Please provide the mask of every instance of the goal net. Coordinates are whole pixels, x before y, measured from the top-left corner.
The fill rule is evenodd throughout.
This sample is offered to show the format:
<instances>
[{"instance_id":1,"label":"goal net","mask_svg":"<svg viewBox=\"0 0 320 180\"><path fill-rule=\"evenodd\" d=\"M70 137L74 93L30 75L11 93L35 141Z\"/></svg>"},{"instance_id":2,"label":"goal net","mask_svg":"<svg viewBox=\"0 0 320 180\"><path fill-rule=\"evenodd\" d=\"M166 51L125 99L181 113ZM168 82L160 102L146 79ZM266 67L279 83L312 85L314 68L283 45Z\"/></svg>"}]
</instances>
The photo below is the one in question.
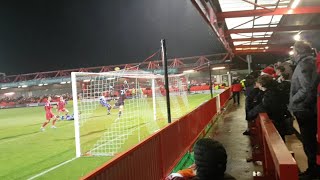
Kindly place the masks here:
<instances>
[{"instance_id":1,"label":"goal net","mask_svg":"<svg viewBox=\"0 0 320 180\"><path fill-rule=\"evenodd\" d=\"M164 77L161 75L155 75L149 72L143 71L122 70L110 72L100 73L77 72L73 72L71 76L72 78L73 100L74 105L76 154L77 157L84 156L112 156L136 144L151 134L159 130L161 126L167 121L167 110L164 83ZM183 75L169 75L170 96L172 119L174 120L186 113L189 109L187 95L187 78Z\"/></svg>"}]
</instances>

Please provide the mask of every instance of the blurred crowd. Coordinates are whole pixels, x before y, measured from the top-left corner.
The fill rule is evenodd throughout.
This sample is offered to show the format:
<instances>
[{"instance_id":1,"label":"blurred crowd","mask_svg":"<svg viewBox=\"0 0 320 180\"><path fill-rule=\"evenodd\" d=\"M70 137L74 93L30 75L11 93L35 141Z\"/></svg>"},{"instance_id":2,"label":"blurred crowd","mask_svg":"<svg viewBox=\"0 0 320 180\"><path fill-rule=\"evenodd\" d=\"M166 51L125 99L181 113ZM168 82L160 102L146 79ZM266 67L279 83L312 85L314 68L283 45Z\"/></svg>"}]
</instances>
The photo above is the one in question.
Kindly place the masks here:
<instances>
[{"instance_id":1,"label":"blurred crowd","mask_svg":"<svg viewBox=\"0 0 320 180\"><path fill-rule=\"evenodd\" d=\"M267 113L284 141L286 140L286 135L291 135L293 132L293 120L296 119L300 129L301 139L305 153L308 159L308 169L300 174L300 179L316 179L320 177L320 167L316 164L317 144L316 136L317 132L317 87L319 83L319 77L317 71L317 65L316 56L310 44L304 41L297 41L293 47L294 54L291 60L284 62L279 62L269 66L260 71L256 71L251 73L246 77L244 82L245 96L245 105L246 119L248 122L248 128L242 135L251 135L250 130L250 125L257 117L261 113ZM236 86L239 82L235 81L232 86ZM236 94L235 87L231 89Z\"/></svg>"},{"instance_id":2,"label":"blurred crowd","mask_svg":"<svg viewBox=\"0 0 320 180\"><path fill-rule=\"evenodd\" d=\"M58 102L61 95L50 94L49 95L37 96L26 97L22 96L14 97L5 97L0 99L0 104L3 104L20 105L34 103L41 103L46 101L48 96L51 96L52 98L52 102ZM72 99L72 95L71 95L68 93L62 95L63 96L66 101L67 99L67 101Z\"/></svg>"}]
</instances>

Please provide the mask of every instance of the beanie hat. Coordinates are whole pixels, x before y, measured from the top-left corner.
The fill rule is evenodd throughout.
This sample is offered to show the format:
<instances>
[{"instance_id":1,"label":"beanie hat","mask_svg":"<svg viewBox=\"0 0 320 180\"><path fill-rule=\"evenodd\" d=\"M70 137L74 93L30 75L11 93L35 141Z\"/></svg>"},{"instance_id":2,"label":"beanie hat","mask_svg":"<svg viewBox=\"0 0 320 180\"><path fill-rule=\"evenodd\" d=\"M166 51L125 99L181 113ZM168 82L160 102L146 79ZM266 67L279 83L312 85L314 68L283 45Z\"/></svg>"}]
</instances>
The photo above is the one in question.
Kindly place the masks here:
<instances>
[{"instance_id":1,"label":"beanie hat","mask_svg":"<svg viewBox=\"0 0 320 180\"><path fill-rule=\"evenodd\" d=\"M227 154L225 149L222 144L217 141L214 140L209 138L203 138L196 142L194 149L194 153L195 163L197 171L197 177L201 179L206 179L219 178L223 177L226 169L227 158Z\"/></svg>"},{"instance_id":2,"label":"beanie hat","mask_svg":"<svg viewBox=\"0 0 320 180\"><path fill-rule=\"evenodd\" d=\"M268 75L273 76L274 73L275 75L275 70L271 67L266 67L266 68L262 70L261 75Z\"/></svg>"}]
</instances>

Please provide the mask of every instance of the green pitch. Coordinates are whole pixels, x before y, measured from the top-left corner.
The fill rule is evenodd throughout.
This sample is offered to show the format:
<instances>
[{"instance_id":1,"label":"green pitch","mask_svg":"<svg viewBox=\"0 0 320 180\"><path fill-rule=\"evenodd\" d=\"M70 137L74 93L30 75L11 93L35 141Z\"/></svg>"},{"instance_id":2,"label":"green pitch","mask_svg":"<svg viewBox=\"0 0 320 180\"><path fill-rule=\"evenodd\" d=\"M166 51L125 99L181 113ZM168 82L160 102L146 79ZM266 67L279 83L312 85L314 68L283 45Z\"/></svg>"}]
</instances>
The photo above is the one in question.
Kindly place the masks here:
<instances>
[{"instance_id":1,"label":"green pitch","mask_svg":"<svg viewBox=\"0 0 320 180\"><path fill-rule=\"evenodd\" d=\"M51 124L47 126L45 132L40 132L39 128L42 124L45 118L43 107L31 107L29 108L3 109L0 110L0 168L0 179L27 179L75 157L74 130L73 121L59 121L56 123L57 129L50 129ZM78 179L107 161L113 157L80 157L58 168L36 178L37 179ZM154 129L163 127L167 124L165 118L150 126L142 126L139 130L133 131L128 138L126 142L119 151L126 150L139 142L139 137L141 141L150 135ZM100 120L101 124L97 123L98 124L85 126L95 133L89 133L81 132L81 140L85 147L91 147L107 126L105 122ZM189 110L193 109L205 101L209 99L210 95L199 94L188 96L189 106ZM105 118L105 109L102 108L96 112L94 117L99 123L99 120ZM116 116L117 109L112 111L112 116ZM70 104L67 107L69 111L73 109ZM145 123L142 120L138 125Z\"/></svg>"}]
</instances>

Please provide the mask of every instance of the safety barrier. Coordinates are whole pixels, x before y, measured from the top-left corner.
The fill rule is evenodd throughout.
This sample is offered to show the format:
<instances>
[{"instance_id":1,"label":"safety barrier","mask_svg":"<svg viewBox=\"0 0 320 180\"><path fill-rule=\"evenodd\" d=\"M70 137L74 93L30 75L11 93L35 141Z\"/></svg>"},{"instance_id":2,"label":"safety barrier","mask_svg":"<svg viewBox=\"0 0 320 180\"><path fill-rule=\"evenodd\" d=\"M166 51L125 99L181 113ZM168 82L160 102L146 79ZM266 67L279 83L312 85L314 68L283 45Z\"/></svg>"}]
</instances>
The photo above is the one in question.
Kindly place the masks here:
<instances>
[{"instance_id":1,"label":"safety barrier","mask_svg":"<svg viewBox=\"0 0 320 180\"><path fill-rule=\"evenodd\" d=\"M220 107L224 107L226 103L227 103L231 96L231 89L229 88L227 89L223 92L220 94Z\"/></svg>"},{"instance_id":2,"label":"safety barrier","mask_svg":"<svg viewBox=\"0 0 320 180\"><path fill-rule=\"evenodd\" d=\"M255 176L254 179L279 180L298 180L298 167L296 162L287 148L285 144L274 125L266 113L261 113L257 118L254 124L251 128L252 136L252 142L253 148L252 155L253 161L262 161L263 169L262 176Z\"/></svg>"},{"instance_id":3,"label":"safety barrier","mask_svg":"<svg viewBox=\"0 0 320 180\"><path fill-rule=\"evenodd\" d=\"M110 161L98 168L94 171L83 178L84 179L110 179L115 180L122 179L139 180L143 179L154 180L164 179L173 169L186 152L188 152L199 136L203 134L207 125L209 124L217 113L217 98L213 98L200 106L196 109L170 124L150 137L131 149L118 155ZM222 104L226 104L229 98L225 97L229 94L230 96L230 92L228 89L221 94Z\"/></svg>"}]
</instances>

